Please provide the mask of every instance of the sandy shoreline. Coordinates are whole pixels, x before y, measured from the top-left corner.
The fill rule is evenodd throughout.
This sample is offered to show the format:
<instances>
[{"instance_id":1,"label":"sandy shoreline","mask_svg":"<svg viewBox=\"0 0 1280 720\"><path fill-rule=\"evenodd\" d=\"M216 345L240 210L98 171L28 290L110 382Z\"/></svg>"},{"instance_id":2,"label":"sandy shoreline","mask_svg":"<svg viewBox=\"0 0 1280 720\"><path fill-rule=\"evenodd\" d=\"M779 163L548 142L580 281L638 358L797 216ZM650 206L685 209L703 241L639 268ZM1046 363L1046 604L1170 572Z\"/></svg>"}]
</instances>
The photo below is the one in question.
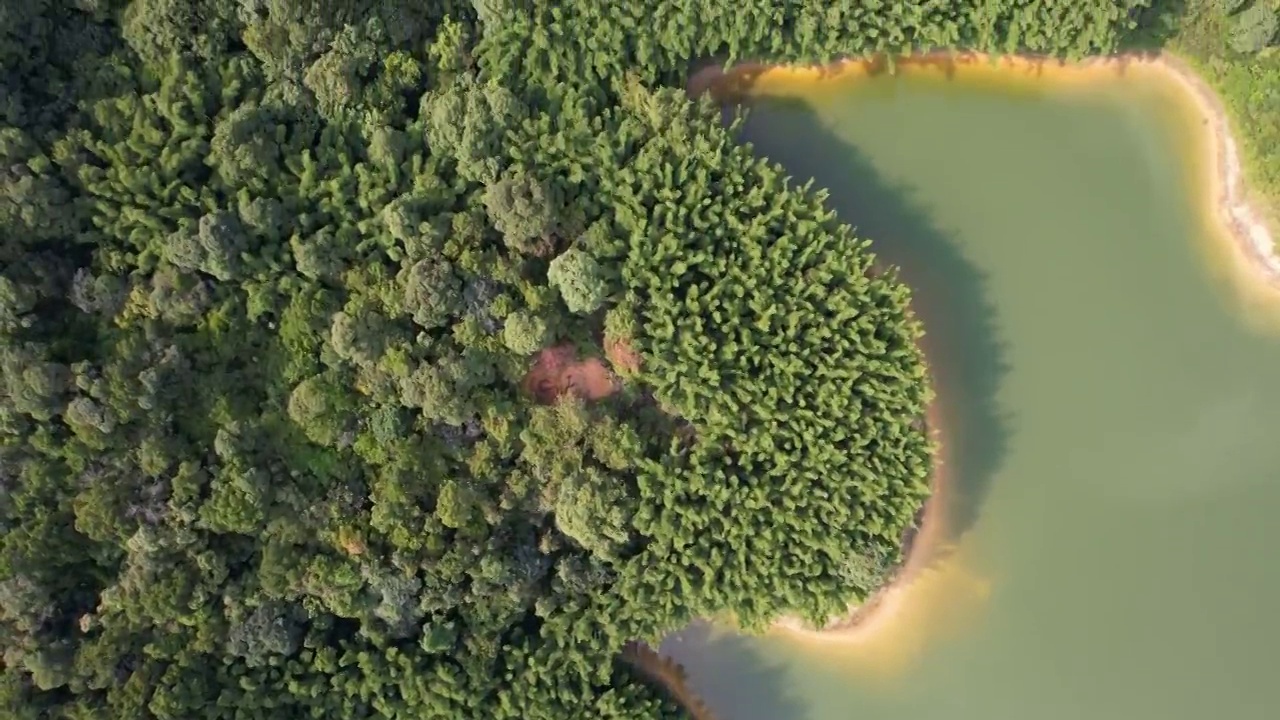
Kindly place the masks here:
<instances>
[{"instance_id":1,"label":"sandy shoreline","mask_svg":"<svg viewBox=\"0 0 1280 720\"><path fill-rule=\"evenodd\" d=\"M1133 71L1155 73L1179 87L1193 103L1210 138L1208 144L1213 222L1229 236L1234 252L1246 260L1250 273L1273 290L1280 290L1280 257L1275 246L1275 236L1267 218L1250 200L1238 145L1231 131L1231 120L1213 89L1182 59L1169 53L1116 55L1069 62L1038 56L1011 56L995 57L978 53L939 51L895 60L895 65L903 70L934 73L947 77L960 73L1005 84L1024 83L1029 86L1049 80L1059 84L1087 84ZM829 65L793 66L748 62L737 64L727 70L715 64L700 68L690 76L686 88L690 95L708 93L719 102L728 103L744 99L752 88L777 89L823 81L874 76L891 71L883 58L840 61Z\"/></svg>"},{"instance_id":2,"label":"sandy shoreline","mask_svg":"<svg viewBox=\"0 0 1280 720\"><path fill-rule=\"evenodd\" d=\"M1094 58L1072 63L1043 57L1023 56L993 58L984 54L939 52L898 60L899 67L931 69L949 77L958 72L972 72L1042 83L1046 79L1085 83L1135 70L1152 70L1176 84L1194 104L1209 135L1208 149L1214 224L1225 230L1235 251L1247 260L1251 271L1271 288L1280 290L1280 261L1272 233L1264 217L1249 200L1239 150L1230 128L1230 119L1213 89L1184 61L1168 53L1145 55L1135 54ZM900 617L910 584L933 556L944 535L939 522L947 485L945 473L945 446L939 445L932 491L919 526L919 532L907 550L907 557L891 581L860 606L852 607L846 616L831 619L825 626L816 629L798 617L785 616L776 621L772 629L809 640L845 644L862 643ZM717 101L726 102L738 99L757 83L764 87L835 80L844 77L869 77L889 70L883 60L851 60L825 66L772 66L750 62L725 70L715 64L692 74L687 89L690 94L709 92ZM928 427L940 428L931 407Z\"/></svg>"},{"instance_id":3,"label":"sandy shoreline","mask_svg":"<svg viewBox=\"0 0 1280 720\"><path fill-rule=\"evenodd\" d=\"M1277 253L1274 235L1265 217L1250 200L1238 146L1230 127L1230 118L1214 90L1180 58L1166 54L1152 61L1167 72L1169 78L1178 83L1193 100L1206 121L1210 138L1212 172L1211 181L1215 186L1212 196L1215 200L1215 220L1232 238L1260 279L1272 288L1280 289L1280 257Z\"/></svg>"},{"instance_id":4,"label":"sandy shoreline","mask_svg":"<svg viewBox=\"0 0 1280 720\"><path fill-rule=\"evenodd\" d=\"M814 628L798 616L784 616L775 621L771 630L825 642L858 643L888 625L901 614L907 590L920 572L928 566L946 535L944 519L949 482L946 470L947 450L941 439L941 410L939 397L935 396L926 413L926 426L937 449L934 453L930 495L917 515L917 522L908 530L904 558L895 570L890 581L873 593L864 604L851 606L846 615L832 618L821 628Z\"/></svg>"},{"instance_id":5,"label":"sandy shoreline","mask_svg":"<svg viewBox=\"0 0 1280 720\"><path fill-rule=\"evenodd\" d=\"M1131 54L1094 58L1072 63L1038 56L1008 56L996 58L982 54L941 51L897 60L896 66L949 77L960 72L1006 86L1023 83L1029 88L1049 80L1058 85L1086 85L1134 71L1153 73L1177 86L1199 116L1206 148L1196 148L1207 162L1210 190L1205 199L1215 238L1224 240L1251 280L1260 281L1268 291L1280 291L1280 259L1267 218L1250 200L1238 145L1231 132L1231 120L1213 89L1183 60L1171 54ZM949 540L944 526L949 482L946 472L946 445L938 442L930 493L901 563L890 580L865 603L817 628L792 615L777 619L770 631L835 648L876 655L877 665L900 639L886 630L912 622L913 586L931 584L932 565L939 561ZM691 73L686 88L691 97L706 93L723 105L744 100L752 89L767 90L850 77L870 77L890 70L883 59L860 59L819 66L783 66L760 63L740 63L727 70L715 63ZM645 648L649 677L674 682L674 696L691 704L700 719L711 714L685 683L684 673L671 658ZM940 398L935 398L928 409L927 424L933 434L942 433ZM937 594L937 589L919 591Z\"/></svg>"},{"instance_id":6,"label":"sandy shoreline","mask_svg":"<svg viewBox=\"0 0 1280 720\"><path fill-rule=\"evenodd\" d=\"M1207 132L1213 221L1241 258L1247 261L1248 270L1271 289L1280 290L1280 261L1273 234L1265 218L1249 199L1238 145L1231 132L1229 116L1213 89L1183 60L1171 54L1126 54L1069 62L1041 56L991 56L979 53L939 51L896 60L899 68L930 71L949 77L959 72L1002 81L1090 83L1135 71L1152 71L1177 85L1193 103ZM934 486L916 537L895 577L861 606L852 608L847 616L834 618L821 628L813 628L798 617L781 617L773 629L814 640L846 644L862 642L899 616L909 586L934 553L943 536L939 524L940 497L945 494L944 458L941 452L935 460ZM883 58L848 60L826 65L792 66L747 62L726 69L713 63L692 73L685 89L692 96L709 93L718 103L742 101L753 88L767 89L849 78L871 77L891 70ZM939 427L931 416L929 427Z\"/></svg>"}]
</instances>

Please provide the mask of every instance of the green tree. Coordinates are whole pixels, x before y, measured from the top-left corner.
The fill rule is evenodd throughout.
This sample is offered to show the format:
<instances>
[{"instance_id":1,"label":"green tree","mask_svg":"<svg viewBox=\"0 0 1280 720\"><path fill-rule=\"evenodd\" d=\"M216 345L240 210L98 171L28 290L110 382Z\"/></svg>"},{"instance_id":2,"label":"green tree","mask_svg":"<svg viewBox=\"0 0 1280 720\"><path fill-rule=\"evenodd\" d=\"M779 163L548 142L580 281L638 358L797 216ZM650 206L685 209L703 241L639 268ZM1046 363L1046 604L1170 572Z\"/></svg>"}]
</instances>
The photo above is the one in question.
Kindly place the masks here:
<instances>
[{"instance_id":1,"label":"green tree","mask_svg":"<svg viewBox=\"0 0 1280 720\"><path fill-rule=\"evenodd\" d=\"M608 294L608 287L600 267L594 258L582 251L570 248L552 260L549 265L547 278L550 284L556 287L569 310L581 314L590 314L602 306Z\"/></svg>"},{"instance_id":2,"label":"green tree","mask_svg":"<svg viewBox=\"0 0 1280 720\"><path fill-rule=\"evenodd\" d=\"M559 529L592 554L605 559L615 559L631 538L631 516L634 512L633 502L618 479L593 468L585 468L579 472L567 476L559 488L555 509L556 524Z\"/></svg>"},{"instance_id":3,"label":"green tree","mask_svg":"<svg viewBox=\"0 0 1280 720\"><path fill-rule=\"evenodd\" d=\"M334 118L346 111L353 108L363 88L365 78L376 61L376 47L372 41L359 35L355 28L349 25L337 33L329 48L307 71L304 77L304 85L315 94L320 111L327 117Z\"/></svg>"},{"instance_id":4,"label":"green tree","mask_svg":"<svg viewBox=\"0 0 1280 720\"><path fill-rule=\"evenodd\" d=\"M555 227L556 211L553 195L548 187L523 168L514 168L504 172L500 179L486 187L484 198L485 207L493 224L503 235L505 241L512 250L523 253L537 253L545 250L547 237Z\"/></svg>"},{"instance_id":5,"label":"green tree","mask_svg":"<svg viewBox=\"0 0 1280 720\"><path fill-rule=\"evenodd\" d=\"M185 269L201 271L223 281L232 280L240 270L242 253L247 247L247 238L237 215L229 212L220 211L201 216L195 228L188 227L168 236L163 253L165 258L175 265Z\"/></svg>"},{"instance_id":6,"label":"green tree","mask_svg":"<svg viewBox=\"0 0 1280 720\"><path fill-rule=\"evenodd\" d=\"M459 175L471 182L495 183L504 165L504 142L506 134L528 114L518 97L505 87L496 84L480 85L470 78L462 78L445 88L423 96L419 115L425 120L425 137L432 152L456 158Z\"/></svg>"},{"instance_id":7,"label":"green tree","mask_svg":"<svg viewBox=\"0 0 1280 720\"><path fill-rule=\"evenodd\" d=\"M350 396L331 376L319 375L305 380L294 388L288 398L288 415L312 442L326 446L335 446L341 443L349 444L348 434L352 431L354 419L351 412Z\"/></svg>"},{"instance_id":8,"label":"green tree","mask_svg":"<svg viewBox=\"0 0 1280 720\"><path fill-rule=\"evenodd\" d=\"M225 53L229 39L236 30L235 8L231 3L214 0L133 0L125 10L121 27L122 36L143 60L154 65L162 65L171 54L191 53L210 59L219 57Z\"/></svg>"},{"instance_id":9,"label":"green tree","mask_svg":"<svg viewBox=\"0 0 1280 720\"><path fill-rule=\"evenodd\" d=\"M235 619L230 625L227 641L227 649L230 654L242 658L250 667L266 665L272 657L286 657L295 653L300 647L303 637L303 627L293 615L290 608L279 603L270 602L252 610L245 617Z\"/></svg>"},{"instance_id":10,"label":"green tree","mask_svg":"<svg viewBox=\"0 0 1280 720\"><path fill-rule=\"evenodd\" d=\"M1271 45L1280 29L1280 17L1269 3L1257 0L1248 8L1235 17L1232 22L1231 35L1232 48L1241 53L1256 53Z\"/></svg>"},{"instance_id":11,"label":"green tree","mask_svg":"<svg viewBox=\"0 0 1280 720\"><path fill-rule=\"evenodd\" d=\"M549 339L549 329L545 321L541 317L525 311L517 311L507 316L502 333L503 341L507 348L519 355L529 355L539 350L546 345Z\"/></svg>"},{"instance_id":12,"label":"green tree","mask_svg":"<svg viewBox=\"0 0 1280 720\"><path fill-rule=\"evenodd\" d=\"M920 419L930 394L905 287L873 267L864 241L834 218L823 196L742 147L715 109L689 100L682 88L691 59L710 56L804 63L910 48L948 47L1070 55L1114 51L1146 0L906 2L869 13L867 3L747 2L731 8L678 0L627 3L359 0L36 0L0 2L0 623L0 716L19 718L434 718L672 720L688 715L616 659L627 639L663 636L693 615L727 613L756 628L785 611L818 618L872 592L900 558L903 536L928 492L931 450ZM589 402L571 395L542 406L528 357L558 337L582 348L624 340L645 362L619 394ZM1267 45L1267 19L1252 9L1214 22L1239 32L1243 48Z\"/></svg>"},{"instance_id":13,"label":"green tree","mask_svg":"<svg viewBox=\"0 0 1280 720\"><path fill-rule=\"evenodd\" d=\"M404 291L404 304L416 323L426 329L441 327L462 308L462 283L454 273L452 264L438 257L430 257L419 261L402 270L400 276Z\"/></svg>"}]
</instances>

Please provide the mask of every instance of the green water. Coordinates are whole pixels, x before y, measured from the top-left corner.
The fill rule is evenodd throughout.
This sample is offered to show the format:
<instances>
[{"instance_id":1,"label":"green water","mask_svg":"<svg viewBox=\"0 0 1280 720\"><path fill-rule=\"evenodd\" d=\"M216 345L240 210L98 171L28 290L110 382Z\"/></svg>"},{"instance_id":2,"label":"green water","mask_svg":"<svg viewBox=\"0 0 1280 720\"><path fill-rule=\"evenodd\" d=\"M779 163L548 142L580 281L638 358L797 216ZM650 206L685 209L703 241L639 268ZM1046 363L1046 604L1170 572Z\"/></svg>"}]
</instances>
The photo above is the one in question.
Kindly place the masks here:
<instances>
[{"instance_id":1,"label":"green water","mask_svg":"<svg viewBox=\"0 0 1280 720\"><path fill-rule=\"evenodd\" d=\"M721 720L907 720L1280 719L1280 432L1280 339L1250 328L1208 260L1206 231L1192 198L1186 120L1179 120L1168 92L1133 80L1084 91L1021 92L920 78L819 86L808 97L759 100L745 133L759 152L832 190L831 202L917 290L916 307L928 330L927 348L941 388L955 494L947 508L953 535L966 538L967 565L989 583L989 595L948 632L923 628L927 640L904 668L875 673L829 649L786 637L745 638L699 626L667 644Z\"/></svg>"}]
</instances>

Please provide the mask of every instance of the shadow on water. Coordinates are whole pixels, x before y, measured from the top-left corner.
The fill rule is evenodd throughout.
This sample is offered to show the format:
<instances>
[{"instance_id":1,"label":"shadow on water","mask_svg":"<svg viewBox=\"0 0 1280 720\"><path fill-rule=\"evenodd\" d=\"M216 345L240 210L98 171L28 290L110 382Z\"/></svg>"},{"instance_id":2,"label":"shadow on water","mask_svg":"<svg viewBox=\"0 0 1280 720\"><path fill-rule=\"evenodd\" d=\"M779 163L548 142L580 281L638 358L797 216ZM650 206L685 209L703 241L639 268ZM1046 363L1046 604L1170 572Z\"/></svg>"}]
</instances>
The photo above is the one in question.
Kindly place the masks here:
<instances>
[{"instance_id":1,"label":"shadow on water","mask_svg":"<svg viewBox=\"0 0 1280 720\"><path fill-rule=\"evenodd\" d=\"M735 633L716 630L708 621L695 621L683 630L666 638L661 645L662 654L685 667L687 688L699 697L709 711L705 720L805 720L807 704L794 691L787 679L781 661L771 661L757 640Z\"/></svg>"},{"instance_id":2,"label":"shadow on water","mask_svg":"<svg viewBox=\"0 0 1280 720\"><path fill-rule=\"evenodd\" d=\"M871 240L873 252L883 261L900 268L900 276L913 290L912 307L925 326L924 345L940 401L942 434L949 486L944 511L946 534L957 538L975 524L992 481L1006 453L1010 420L998 406L997 394L1008 369L984 273L966 257L956 238L938 228L911 189L889 183L858 149L831 133L809 104L795 99L770 98L748 112L741 139L751 142L757 154L780 163L792 177L802 182L812 177L817 187L830 190L829 205L862 236Z\"/></svg>"}]
</instances>

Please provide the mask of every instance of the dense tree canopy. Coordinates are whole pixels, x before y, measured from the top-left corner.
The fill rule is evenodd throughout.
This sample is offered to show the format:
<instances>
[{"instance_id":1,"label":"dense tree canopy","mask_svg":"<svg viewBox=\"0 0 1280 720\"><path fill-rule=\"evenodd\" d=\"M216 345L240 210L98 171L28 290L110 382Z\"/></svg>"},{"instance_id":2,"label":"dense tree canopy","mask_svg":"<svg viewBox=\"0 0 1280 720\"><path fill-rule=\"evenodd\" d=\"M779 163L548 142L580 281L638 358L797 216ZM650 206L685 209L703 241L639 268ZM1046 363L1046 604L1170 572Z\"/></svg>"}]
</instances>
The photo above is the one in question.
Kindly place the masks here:
<instances>
[{"instance_id":1,"label":"dense tree canopy","mask_svg":"<svg viewBox=\"0 0 1280 720\"><path fill-rule=\"evenodd\" d=\"M905 289L892 274L873 273L871 254L815 193L739 146L715 109L675 88L692 59L714 56L820 60L847 53L958 45L1077 54L1113 49L1140 0L871 2L648 0L620 3L489 0L0 0L0 708L11 718L523 718L676 718L683 711L617 657L627 640L656 638L698 614L730 612L754 627L787 610L818 618L870 593L926 494L930 455L920 420L929 395ZM603 356L606 335L640 356L613 397L539 404L522 380L540 350L562 343Z\"/></svg>"}]
</instances>

